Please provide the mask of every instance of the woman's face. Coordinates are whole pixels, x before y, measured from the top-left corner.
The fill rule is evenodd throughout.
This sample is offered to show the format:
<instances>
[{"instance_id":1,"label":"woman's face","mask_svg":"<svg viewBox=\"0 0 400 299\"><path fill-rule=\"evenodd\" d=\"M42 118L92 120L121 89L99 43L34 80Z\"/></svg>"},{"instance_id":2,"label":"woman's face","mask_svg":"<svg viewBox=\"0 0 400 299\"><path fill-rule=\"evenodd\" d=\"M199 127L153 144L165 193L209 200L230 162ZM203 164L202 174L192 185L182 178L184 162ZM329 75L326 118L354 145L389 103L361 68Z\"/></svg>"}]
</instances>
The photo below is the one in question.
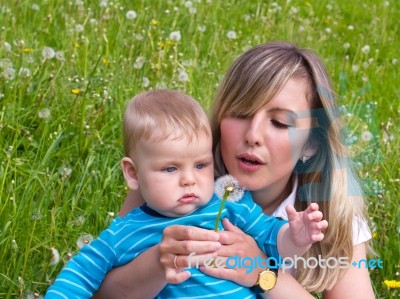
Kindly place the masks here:
<instances>
[{"instance_id":1,"label":"woman's face","mask_svg":"<svg viewBox=\"0 0 400 299\"><path fill-rule=\"evenodd\" d=\"M287 184L296 163L303 155L310 152L305 151L311 125L310 111L311 105L306 99L307 83L304 79L289 79L280 92L252 117L244 118L228 116L223 119L220 126L221 134L221 153L226 167L229 173L238 179L239 183L248 190L253 191L253 197L257 192L261 192L263 196L273 200L280 196Z\"/></svg>"}]
</instances>

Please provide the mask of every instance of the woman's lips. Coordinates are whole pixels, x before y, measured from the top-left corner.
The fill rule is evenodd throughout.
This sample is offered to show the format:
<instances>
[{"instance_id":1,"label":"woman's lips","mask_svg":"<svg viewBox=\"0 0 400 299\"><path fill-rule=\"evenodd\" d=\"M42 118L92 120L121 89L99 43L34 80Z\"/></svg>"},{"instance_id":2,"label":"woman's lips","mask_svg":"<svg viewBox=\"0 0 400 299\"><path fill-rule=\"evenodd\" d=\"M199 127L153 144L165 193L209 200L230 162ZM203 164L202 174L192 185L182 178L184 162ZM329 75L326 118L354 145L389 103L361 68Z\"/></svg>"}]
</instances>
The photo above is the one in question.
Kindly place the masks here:
<instances>
[{"instance_id":1,"label":"woman's lips","mask_svg":"<svg viewBox=\"0 0 400 299\"><path fill-rule=\"evenodd\" d=\"M245 153L247 154L242 154L237 156L238 161L240 168L241 168L248 171L254 171L260 168L264 165L267 164L258 157L254 155Z\"/></svg>"}]
</instances>

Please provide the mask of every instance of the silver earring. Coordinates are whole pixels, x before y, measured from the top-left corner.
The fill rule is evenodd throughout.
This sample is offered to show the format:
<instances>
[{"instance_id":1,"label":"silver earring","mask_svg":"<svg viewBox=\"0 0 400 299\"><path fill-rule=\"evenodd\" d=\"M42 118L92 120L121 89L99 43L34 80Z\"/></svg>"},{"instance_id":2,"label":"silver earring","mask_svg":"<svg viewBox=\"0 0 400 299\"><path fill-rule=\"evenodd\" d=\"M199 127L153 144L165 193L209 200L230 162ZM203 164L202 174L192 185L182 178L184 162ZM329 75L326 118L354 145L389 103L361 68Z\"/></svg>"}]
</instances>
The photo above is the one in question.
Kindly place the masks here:
<instances>
[{"instance_id":1,"label":"silver earring","mask_svg":"<svg viewBox=\"0 0 400 299\"><path fill-rule=\"evenodd\" d=\"M303 156L302 155L301 160L303 164L307 162L306 161L308 160L308 157L307 156Z\"/></svg>"}]
</instances>

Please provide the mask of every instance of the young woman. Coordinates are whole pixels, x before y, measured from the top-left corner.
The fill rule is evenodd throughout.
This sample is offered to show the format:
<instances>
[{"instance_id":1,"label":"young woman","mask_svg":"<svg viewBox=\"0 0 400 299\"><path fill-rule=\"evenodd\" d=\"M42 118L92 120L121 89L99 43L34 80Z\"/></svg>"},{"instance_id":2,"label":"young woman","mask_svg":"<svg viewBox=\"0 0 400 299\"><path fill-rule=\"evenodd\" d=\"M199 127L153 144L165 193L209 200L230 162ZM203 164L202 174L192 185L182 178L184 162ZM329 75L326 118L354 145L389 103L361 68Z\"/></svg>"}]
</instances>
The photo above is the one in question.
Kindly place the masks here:
<instances>
[{"instance_id":1,"label":"young woman","mask_svg":"<svg viewBox=\"0 0 400 299\"><path fill-rule=\"evenodd\" d=\"M242 186L251 191L254 201L262 207L264 213L286 218L285 209L286 204L292 204L303 211L309 202L316 201L329 224L324 240L313 245L304 258L344 259L348 262L349 267L342 268L323 265L312 269L299 267L288 273L279 272L277 285L266 294L267 298L313 298L309 292L323 293L324 298L374 298L368 270L352 267L350 262L366 258L366 242L371 238L364 215L364 205L359 186L353 175L346 153L346 149L339 139L340 124L333 92L323 65L313 52L284 42L277 42L259 45L242 54L233 64L222 81L215 102L211 119L213 133L216 176L228 173L234 176ZM225 220L225 232L216 233L195 227L172 226L164 230L162 243L148 250L132 262L109 273L96 298L152 298L166 285L164 268L173 266L184 267L188 264L188 255L193 252L201 256L208 256L218 252L218 256L227 257L236 255L253 257L261 253L254 240ZM236 269L204 268L204 272L213 276L231 280L245 286L255 285L260 270L246 274L246 269ZM141 203L140 195L131 193L123 205L121 213L125 213Z\"/></svg>"}]
</instances>

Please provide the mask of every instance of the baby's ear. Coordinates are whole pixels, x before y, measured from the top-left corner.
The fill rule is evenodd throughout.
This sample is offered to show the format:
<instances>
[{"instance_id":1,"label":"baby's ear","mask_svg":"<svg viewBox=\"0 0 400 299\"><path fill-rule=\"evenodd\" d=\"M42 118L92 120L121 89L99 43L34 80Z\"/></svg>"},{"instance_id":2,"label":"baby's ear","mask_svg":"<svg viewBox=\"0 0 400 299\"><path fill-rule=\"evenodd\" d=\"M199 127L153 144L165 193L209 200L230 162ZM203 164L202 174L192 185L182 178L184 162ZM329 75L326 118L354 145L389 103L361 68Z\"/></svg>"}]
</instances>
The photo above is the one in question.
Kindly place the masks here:
<instances>
[{"instance_id":1,"label":"baby's ear","mask_svg":"<svg viewBox=\"0 0 400 299\"><path fill-rule=\"evenodd\" d=\"M121 166L125 180L127 184L129 189L134 190L138 190L139 186L138 185L138 181L136 169L135 165L131 158L127 157L124 157L121 161Z\"/></svg>"}]
</instances>

